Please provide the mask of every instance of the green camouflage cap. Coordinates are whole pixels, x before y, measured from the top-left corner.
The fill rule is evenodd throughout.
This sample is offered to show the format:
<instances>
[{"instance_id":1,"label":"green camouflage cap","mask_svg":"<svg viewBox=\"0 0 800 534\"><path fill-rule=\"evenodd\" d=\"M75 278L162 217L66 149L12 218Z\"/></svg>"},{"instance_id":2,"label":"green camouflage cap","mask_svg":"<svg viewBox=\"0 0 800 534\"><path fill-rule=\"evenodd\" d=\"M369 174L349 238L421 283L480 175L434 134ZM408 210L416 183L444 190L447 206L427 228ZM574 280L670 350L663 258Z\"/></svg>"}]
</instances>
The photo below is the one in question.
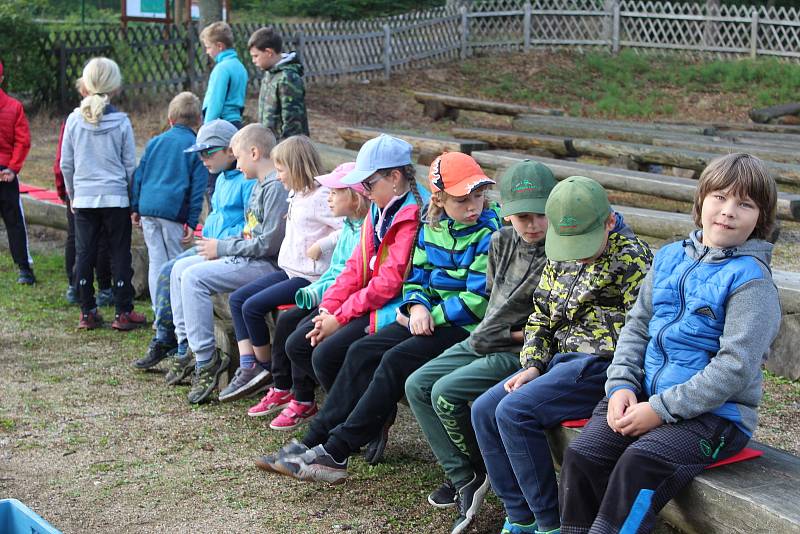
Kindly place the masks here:
<instances>
[{"instance_id":1,"label":"green camouflage cap","mask_svg":"<svg viewBox=\"0 0 800 534\"><path fill-rule=\"evenodd\" d=\"M547 199L557 182L551 170L546 165L527 159L511 165L500 177L500 189L501 205L500 216L504 217L521 213L531 213L544 214Z\"/></svg>"},{"instance_id":2,"label":"green camouflage cap","mask_svg":"<svg viewBox=\"0 0 800 534\"><path fill-rule=\"evenodd\" d=\"M546 213L549 223L545 245L545 251L548 259L555 261L574 261L594 256L604 241L606 233L605 224L610 212L610 206L606 192L602 186L593 179L580 176L571 176L559 183L551 192L546 205Z\"/></svg>"}]
</instances>

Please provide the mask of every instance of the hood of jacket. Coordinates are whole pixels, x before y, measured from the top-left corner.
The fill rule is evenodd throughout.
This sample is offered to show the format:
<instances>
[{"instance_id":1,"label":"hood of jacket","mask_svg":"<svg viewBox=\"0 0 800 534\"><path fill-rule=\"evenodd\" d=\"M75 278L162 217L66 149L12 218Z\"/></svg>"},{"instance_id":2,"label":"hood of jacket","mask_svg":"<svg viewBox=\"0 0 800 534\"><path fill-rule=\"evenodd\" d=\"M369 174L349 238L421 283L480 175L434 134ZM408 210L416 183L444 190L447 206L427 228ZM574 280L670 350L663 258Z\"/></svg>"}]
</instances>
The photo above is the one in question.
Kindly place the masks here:
<instances>
[{"instance_id":1,"label":"hood of jacket","mask_svg":"<svg viewBox=\"0 0 800 534\"><path fill-rule=\"evenodd\" d=\"M774 248L772 244L766 241L758 239L750 239L740 246L726 249L717 249L708 247L702 244L702 230L696 230L690 233L689 239L683 241L684 252L692 259L696 260L702 257L703 263L719 263L734 257L749 256L754 258L761 262L769 271L771 262L772 252Z\"/></svg>"},{"instance_id":2,"label":"hood of jacket","mask_svg":"<svg viewBox=\"0 0 800 534\"><path fill-rule=\"evenodd\" d=\"M276 73L280 71L294 71L297 75L302 77L304 73L304 69L296 52L290 52L288 53L283 53L281 58L278 63L273 66L269 71L271 73Z\"/></svg>"},{"instance_id":3,"label":"hood of jacket","mask_svg":"<svg viewBox=\"0 0 800 534\"><path fill-rule=\"evenodd\" d=\"M127 113L117 111L113 106L108 105L98 124L94 124L90 123L84 119L77 122L77 127L88 132L99 135L103 134L108 131L119 127L121 123L127 119ZM80 109L76 108L76 109L80 115Z\"/></svg>"}]
</instances>

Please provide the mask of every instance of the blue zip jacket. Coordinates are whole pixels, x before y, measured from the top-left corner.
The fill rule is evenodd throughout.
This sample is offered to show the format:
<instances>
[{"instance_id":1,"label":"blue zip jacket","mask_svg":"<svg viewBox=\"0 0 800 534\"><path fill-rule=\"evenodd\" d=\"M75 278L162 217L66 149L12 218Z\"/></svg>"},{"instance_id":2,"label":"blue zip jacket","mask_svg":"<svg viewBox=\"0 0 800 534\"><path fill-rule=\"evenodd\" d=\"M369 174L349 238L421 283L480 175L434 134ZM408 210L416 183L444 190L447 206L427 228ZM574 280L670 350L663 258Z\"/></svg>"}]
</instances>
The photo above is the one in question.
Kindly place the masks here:
<instances>
[{"instance_id":1,"label":"blue zip jacket","mask_svg":"<svg viewBox=\"0 0 800 534\"><path fill-rule=\"evenodd\" d=\"M202 232L203 237L217 239L223 239L231 237L239 237L242 233L245 223L245 215L252 191L257 181L246 179L238 169L230 169L219 174L215 183L215 190L211 200L211 211L205 221Z\"/></svg>"},{"instance_id":2,"label":"blue zip jacket","mask_svg":"<svg viewBox=\"0 0 800 534\"><path fill-rule=\"evenodd\" d=\"M195 133L187 126L176 124L172 128L150 140L133 176L131 191L131 210L143 216L157 217L185 224L192 228L197 226L203 203L203 195L208 179L208 173L196 153L184 153L184 149L194 145L196 138Z\"/></svg>"},{"instance_id":3,"label":"blue zip jacket","mask_svg":"<svg viewBox=\"0 0 800 534\"><path fill-rule=\"evenodd\" d=\"M241 122L243 109L245 105L246 89L248 81L248 73L233 49L226 49L218 54L215 59L215 65L211 72L202 106L204 124L216 119L221 119L231 122Z\"/></svg>"},{"instance_id":4,"label":"blue zip jacket","mask_svg":"<svg viewBox=\"0 0 800 534\"><path fill-rule=\"evenodd\" d=\"M623 387L645 395L656 413L668 424L711 413L734 422L745 434L752 435L757 423L756 409L762 396L761 364L778 332L780 317L778 294L769 269L772 245L754 238L735 248L715 249L704 246L700 232L696 231L688 239L665 246L656 255L652 269L643 282L637 301L630 313L619 339L612 364L608 370L607 395Z\"/></svg>"}]
</instances>

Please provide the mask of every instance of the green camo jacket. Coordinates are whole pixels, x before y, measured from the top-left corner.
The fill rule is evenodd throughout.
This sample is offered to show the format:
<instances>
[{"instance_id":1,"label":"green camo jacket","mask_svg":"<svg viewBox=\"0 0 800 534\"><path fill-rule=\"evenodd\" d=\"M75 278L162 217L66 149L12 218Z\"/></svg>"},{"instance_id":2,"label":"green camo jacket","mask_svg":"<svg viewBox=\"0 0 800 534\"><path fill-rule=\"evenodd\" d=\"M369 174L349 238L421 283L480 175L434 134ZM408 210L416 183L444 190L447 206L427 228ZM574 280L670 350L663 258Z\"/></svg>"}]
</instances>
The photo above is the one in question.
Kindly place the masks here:
<instances>
[{"instance_id":1,"label":"green camo jacket","mask_svg":"<svg viewBox=\"0 0 800 534\"><path fill-rule=\"evenodd\" d=\"M308 135L309 131L305 100L305 89L303 79L303 67L294 52L283 55L283 59L264 74L261 83L258 105L258 119L266 127L270 129L279 141L291 136L301 134Z\"/></svg>"},{"instance_id":2,"label":"green camo jacket","mask_svg":"<svg viewBox=\"0 0 800 534\"><path fill-rule=\"evenodd\" d=\"M519 358L523 368L535 367L544 373L550 360L556 353L577 352L592 354L602 358L611 359L627 313L635 303L641 283L650 267L653 257L648 245L638 238L612 232L609 236L606 251L593 263L585 265L574 262L547 262L534 295L534 311L529 317L525 330L525 342Z\"/></svg>"}]
</instances>

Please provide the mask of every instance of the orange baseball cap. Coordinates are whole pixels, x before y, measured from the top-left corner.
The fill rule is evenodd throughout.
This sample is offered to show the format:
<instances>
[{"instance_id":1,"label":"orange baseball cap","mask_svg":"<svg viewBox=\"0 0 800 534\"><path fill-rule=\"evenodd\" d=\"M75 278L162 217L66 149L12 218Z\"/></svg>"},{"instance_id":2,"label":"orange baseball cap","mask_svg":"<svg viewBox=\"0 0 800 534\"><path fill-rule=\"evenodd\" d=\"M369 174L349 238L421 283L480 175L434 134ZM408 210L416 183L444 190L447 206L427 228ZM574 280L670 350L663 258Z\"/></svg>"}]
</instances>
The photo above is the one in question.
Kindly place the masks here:
<instances>
[{"instance_id":1,"label":"orange baseball cap","mask_svg":"<svg viewBox=\"0 0 800 534\"><path fill-rule=\"evenodd\" d=\"M496 182L487 177L479 165L471 156L458 152L446 152L436 158L430 166L429 179L432 191L444 191L450 195L458 197L467 195L476 189L482 186L495 184Z\"/></svg>"}]
</instances>

